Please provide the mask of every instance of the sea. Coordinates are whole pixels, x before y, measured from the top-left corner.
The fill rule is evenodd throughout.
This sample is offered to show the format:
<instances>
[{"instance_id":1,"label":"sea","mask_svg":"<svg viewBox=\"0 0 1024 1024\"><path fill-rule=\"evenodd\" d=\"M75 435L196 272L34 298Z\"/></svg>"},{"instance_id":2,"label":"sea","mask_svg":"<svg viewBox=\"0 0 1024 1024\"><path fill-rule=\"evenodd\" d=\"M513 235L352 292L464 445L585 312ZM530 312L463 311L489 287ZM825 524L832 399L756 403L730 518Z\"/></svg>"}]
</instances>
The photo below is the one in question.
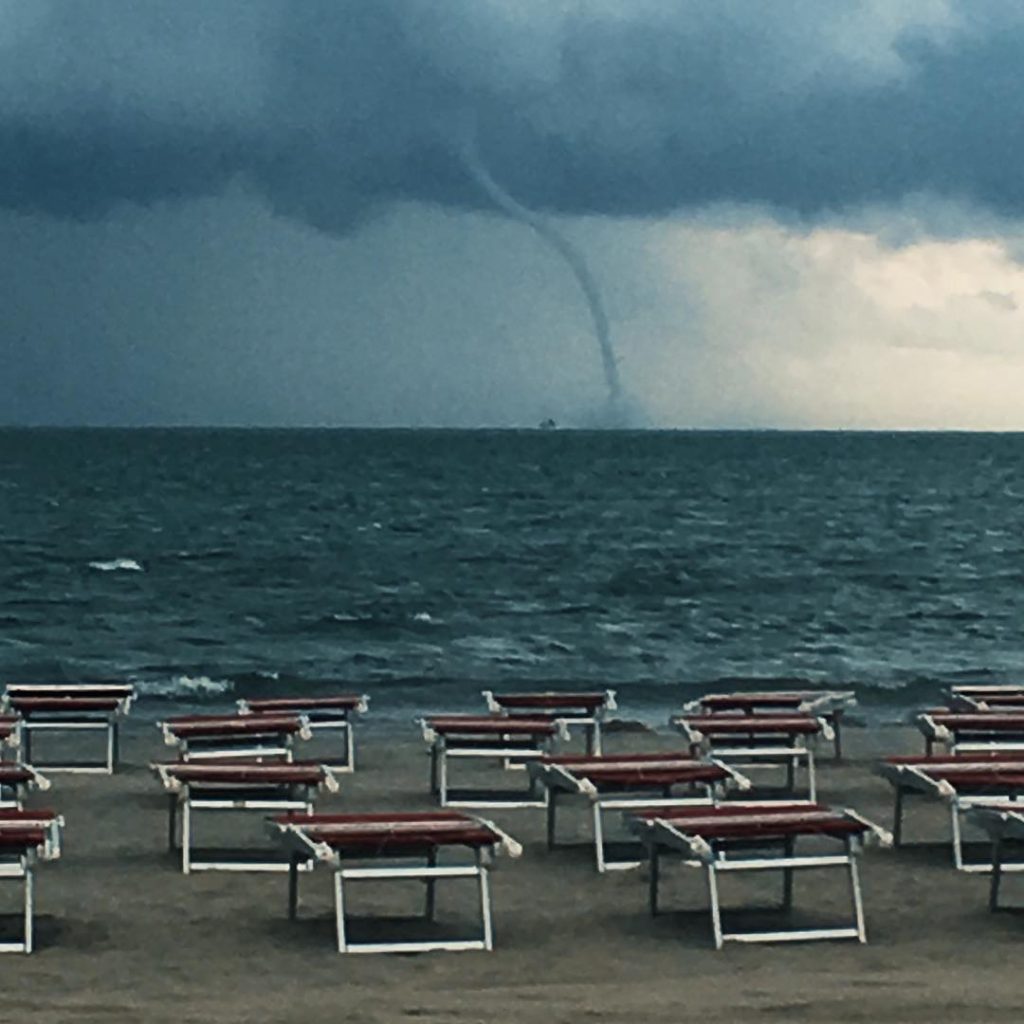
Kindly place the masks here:
<instances>
[{"instance_id":1,"label":"sea","mask_svg":"<svg viewBox=\"0 0 1024 1024\"><path fill-rule=\"evenodd\" d=\"M615 689L621 716L655 725L703 691L781 686L854 689L864 722L899 720L955 682L1020 682L1024 673L1024 434L688 431L248 429L0 429L0 682L131 681L139 688L141 713L230 708L237 698L353 690L370 694L373 720L409 724L421 712L481 710L480 690Z\"/></svg>"}]
</instances>

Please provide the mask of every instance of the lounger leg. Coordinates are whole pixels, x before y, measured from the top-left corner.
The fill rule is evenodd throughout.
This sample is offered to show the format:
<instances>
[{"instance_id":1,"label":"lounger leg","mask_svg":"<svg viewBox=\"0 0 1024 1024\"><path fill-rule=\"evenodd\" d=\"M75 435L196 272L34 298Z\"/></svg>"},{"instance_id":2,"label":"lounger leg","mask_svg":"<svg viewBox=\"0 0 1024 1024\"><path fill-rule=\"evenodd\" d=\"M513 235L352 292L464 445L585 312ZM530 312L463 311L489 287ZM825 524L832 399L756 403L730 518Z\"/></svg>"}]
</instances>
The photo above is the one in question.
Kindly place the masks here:
<instances>
[{"instance_id":1,"label":"lounger leg","mask_svg":"<svg viewBox=\"0 0 1024 1024\"><path fill-rule=\"evenodd\" d=\"M493 931L490 900L488 869L481 861L478 852L477 857L477 865L479 872L479 887L481 903L484 948L488 951L493 950Z\"/></svg>"},{"instance_id":2,"label":"lounger leg","mask_svg":"<svg viewBox=\"0 0 1024 1024\"><path fill-rule=\"evenodd\" d=\"M187 793L183 802L182 813L182 869L184 874L190 874L191 866L191 807L190 800Z\"/></svg>"},{"instance_id":3,"label":"lounger leg","mask_svg":"<svg viewBox=\"0 0 1024 1024\"><path fill-rule=\"evenodd\" d=\"M345 924L345 913L342 870L338 869L335 873L334 878L337 946L340 954L348 951Z\"/></svg>"},{"instance_id":4,"label":"lounger leg","mask_svg":"<svg viewBox=\"0 0 1024 1024\"><path fill-rule=\"evenodd\" d=\"M547 848L552 851L556 845L556 813L557 791L553 790L549 790L546 812L547 838Z\"/></svg>"},{"instance_id":5,"label":"lounger leg","mask_svg":"<svg viewBox=\"0 0 1024 1024\"><path fill-rule=\"evenodd\" d=\"M857 860L849 841L847 841L847 849L851 892L859 943L866 943L866 931Z\"/></svg>"},{"instance_id":6,"label":"lounger leg","mask_svg":"<svg viewBox=\"0 0 1024 1024\"><path fill-rule=\"evenodd\" d=\"M954 865L957 870L962 870L963 866L963 858L962 841L960 820L958 807L955 801L951 801L950 805L951 811L952 837L953 855Z\"/></svg>"},{"instance_id":7,"label":"lounger leg","mask_svg":"<svg viewBox=\"0 0 1024 1024\"><path fill-rule=\"evenodd\" d=\"M24 951L27 955L32 952L34 939L33 930L34 896L34 877L32 867L26 863L24 878L24 894L25 898L24 911Z\"/></svg>"},{"instance_id":8,"label":"lounger leg","mask_svg":"<svg viewBox=\"0 0 1024 1024\"><path fill-rule=\"evenodd\" d=\"M288 898L288 916L290 920L295 920L297 916L298 892L299 858L297 854L291 853L289 861Z\"/></svg>"},{"instance_id":9,"label":"lounger leg","mask_svg":"<svg viewBox=\"0 0 1024 1024\"><path fill-rule=\"evenodd\" d=\"M787 761L786 780L786 788L791 794L795 793L797 760L798 756L794 752Z\"/></svg>"},{"instance_id":10,"label":"lounger leg","mask_svg":"<svg viewBox=\"0 0 1024 1024\"><path fill-rule=\"evenodd\" d=\"M107 730L106 763L106 767L108 774L113 774L114 767L115 745L115 725L113 720L109 720Z\"/></svg>"},{"instance_id":11,"label":"lounger leg","mask_svg":"<svg viewBox=\"0 0 1024 1024\"><path fill-rule=\"evenodd\" d=\"M447 761L447 754L443 739L442 738L439 753L439 802L441 807L447 806L448 794Z\"/></svg>"},{"instance_id":12,"label":"lounger leg","mask_svg":"<svg viewBox=\"0 0 1024 1024\"><path fill-rule=\"evenodd\" d=\"M843 714L842 709L838 708L833 712L832 723L834 734L834 759L838 762L842 760L841 720Z\"/></svg>"},{"instance_id":13,"label":"lounger leg","mask_svg":"<svg viewBox=\"0 0 1024 1024\"><path fill-rule=\"evenodd\" d=\"M794 871L793 867L785 867L783 870L783 910L787 912L791 912L793 901L793 893ZM784 842L784 857L789 858L793 857L795 843L793 837L787 837Z\"/></svg>"},{"instance_id":14,"label":"lounger leg","mask_svg":"<svg viewBox=\"0 0 1024 1024\"><path fill-rule=\"evenodd\" d=\"M721 921L716 869L713 862L709 862L707 868L710 902L715 948L719 951L723 945L723 933Z\"/></svg>"},{"instance_id":15,"label":"lounger leg","mask_svg":"<svg viewBox=\"0 0 1024 1024\"><path fill-rule=\"evenodd\" d=\"M431 795L436 796L438 792L438 756L437 741L435 740L430 749L430 791Z\"/></svg>"},{"instance_id":16,"label":"lounger leg","mask_svg":"<svg viewBox=\"0 0 1024 1024\"><path fill-rule=\"evenodd\" d=\"M354 737L352 723L347 720L344 727L345 731L346 747L346 766L350 772L355 770L355 760Z\"/></svg>"},{"instance_id":17,"label":"lounger leg","mask_svg":"<svg viewBox=\"0 0 1024 1024\"><path fill-rule=\"evenodd\" d=\"M31 728L26 725L21 727L21 742L22 756L25 764L32 765L31 736L32 732Z\"/></svg>"},{"instance_id":18,"label":"lounger leg","mask_svg":"<svg viewBox=\"0 0 1024 1024\"><path fill-rule=\"evenodd\" d=\"M426 887L425 910L425 917L427 921L433 922L435 918L436 878L428 876L425 881ZM428 867L432 868L437 864L437 854L436 849L431 849L427 854L426 862Z\"/></svg>"},{"instance_id":19,"label":"lounger leg","mask_svg":"<svg viewBox=\"0 0 1024 1024\"><path fill-rule=\"evenodd\" d=\"M996 912L999 908L998 902L1000 885L1002 876L1002 837L997 835L993 838L992 849L992 866L990 882L989 906L990 912Z\"/></svg>"},{"instance_id":20,"label":"lounger leg","mask_svg":"<svg viewBox=\"0 0 1024 1024\"><path fill-rule=\"evenodd\" d=\"M657 844L652 842L649 847L649 906L651 917L658 916L658 895L660 864L660 856Z\"/></svg>"},{"instance_id":21,"label":"lounger leg","mask_svg":"<svg viewBox=\"0 0 1024 1024\"><path fill-rule=\"evenodd\" d=\"M816 802L817 797L815 759L814 752L809 749L806 750L809 798L812 802Z\"/></svg>"},{"instance_id":22,"label":"lounger leg","mask_svg":"<svg viewBox=\"0 0 1024 1024\"><path fill-rule=\"evenodd\" d=\"M894 807L893 834L893 848L899 848L902 844L903 804L904 791L903 793L903 787L897 784L895 788Z\"/></svg>"},{"instance_id":23,"label":"lounger leg","mask_svg":"<svg viewBox=\"0 0 1024 1024\"><path fill-rule=\"evenodd\" d=\"M602 808L600 802L595 800L592 806L593 825L596 861L596 866L599 873L604 873L606 869L604 842L603 823Z\"/></svg>"},{"instance_id":24,"label":"lounger leg","mask_svg":"<svg viewBox=\"0 0 1024 1024\"><path fill-rule=\"evenodd\" d=\"M172 852L176 850L177 846L177 816L178 794L170 793L168 800L168 847Z\"/></svg>"}]
</instances>

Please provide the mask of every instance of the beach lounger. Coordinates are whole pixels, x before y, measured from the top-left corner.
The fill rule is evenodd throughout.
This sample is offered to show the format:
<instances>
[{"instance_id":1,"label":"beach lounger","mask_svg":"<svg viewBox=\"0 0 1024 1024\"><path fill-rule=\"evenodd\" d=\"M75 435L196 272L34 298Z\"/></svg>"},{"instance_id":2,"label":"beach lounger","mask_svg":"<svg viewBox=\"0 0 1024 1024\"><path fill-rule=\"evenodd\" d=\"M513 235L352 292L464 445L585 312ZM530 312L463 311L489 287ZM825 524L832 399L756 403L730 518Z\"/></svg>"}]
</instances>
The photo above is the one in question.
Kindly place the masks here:
<instances>
[{"instance_id":1,"label":"beach lounger","mask_svg":"<svg viewBox=\"0 0 1024 1024\"><path fill-rule=\"evenodd\" d=\"M606 845L604 816L609 811L640 807L673 807L711 803L728 787L749 788L749 781L721 762L710 759L693 759L685 754L657 752L620 755L569 755L547 756L528 764L529 773L547 790L547 843L549 850L556 847L556 814L560 798L571 795L581 797L590 806L597 871L632 869L643 862L636 857L614 858Z\"/></svg>"},{"instance_id":2,"label":"beach lounger","mask_svg":"<svg viewBox=\"0 0 1024 1024\"><path fill-rule=\"evenodd\" d=\"M311 734L324 733L338 733L342 746L340 755L324 759L335 772L352 772L355 768L355 749L353 729L353 716L367 713L370 698L366 695L341 694L328 696L261 699L242 699L238 701L239 713L256 715L297 714L305 718Z\"/></svg>"},{"instance_id":3,"label":"beach lounger","mask_svg":"<svg viewBox=\"0 0 1024 1024\"><path fill-rule=\"evenodd\" d=\"M198 715L177 717L158 723L167 745L176 747L182 760L197 760L205 758L222 759L232 757L247 759L277 758L289 761L293 759L293 745L296 738L308 740L311 736L308 720L303 716L295 714L268 714L257 715Z\"/></svg>"},{"instance_id":4,"label":"beach lounger","mask_svg":"<svg viewBox=\"0 0 1024 1024\"><path fill-rule=\"evenodd\" d=\"M12 763L0 763L0 809L22 809L25 798L30 790L37 789L43 791L50 789L50 781L32 766Z\"/></svg>"},{"instance_id":5,"label":"beach lounger","mask_svg":"<svg viewBox=\"0 0 1024 1024\"><path fill-rule=\"evenodd\" d=\"M985 806L973 806L966 814L971 823L987 832L992 842L989 907L992 912L1000 910L999 897L1003 872L1007 870L1020 870L1024 865L1018 861L1008 863L1003 859L1007 841L1019 843L1024 840L1024 803L1004 802Z\"/></svg>"},{"instance_id":6,"label":"beach lounger","mask_svg":"<svg viewBox=\"0 0 1024 1024\"><path fill-rule=\"evenodd\" d=\"M15 941L0 941L0 952L32 953L34 941L34 868L38 861L58 859L61 851L60 831L64 824L62 818L50 810L26 810L7 809L0 811L0 879L20 881L23 887L23 923L21 937Z\"/></svg>"},{"instance_id":7,"label":"beach lounger","mask_svg":"<svg viewBox=\"0 0 1024 1024\"><path fill-rule=\"evenodd\" d=\"M339 787L330 769L321 764L295 762L283 763L194 761L152 764L152 768L159 776L169 796L168 839L170 850L181 850L182 873L215 870L244 871L283 871L289 869L286 861L267 859L267 853L258 854L262 859L243 856L237 852L220 854L216 859L204 859L195 846L194 813L203 811L275 812L302 811L311 814L317 791L323 787L335 793ZM180 842L177 826L180 808Z\"/></svg>"},{"instance_id":8,"label":"beach lounger","mask_svg":"<svg viewBox=\"0 0 1024 1024\"><path fill-rule=\"evenodd\" d=\"M3 709L18 714L20 721L21 760L50 771L112 774L116 768L119 755L119 720L128 714L135 695L134 687L129 684L9 684L3 696ZM77 733L83 731L102 732L106 740L103 759L84 762L42 761L33 756L32 745L33 734L38 732Z\"/></svg>"},{"instance_id":9,"label":"beach lounger","mask_svg":"<svg viewBox=\"0 0 1024 1024\"><path fill-rule=\"evenodd\" d=\"M888 845L889 835L850 809L834 809L812 803L729 803L714 806L642 810L628 815L628 823L647 848L649 859L649 899L652 916L658 912L659 860L665 853L681 855L687 864L706 869L715 949L721 949L725 941L758 942L853 938L866 943L864 915L856 859L865 841L872 839ZM770 870L783 872L782 910L790 911L793 900L793 871L803 869L838 868L848 875L854 920L850 926L761 931L723 931L719 894L719 876L726 873ZM823 851L817 843L813 849L796 851L797 840L825 839L838 841L841 851Z\"/></svg>"},{"instance_id":10,"label":"beach lounger","mask_svg":"<svg viewBox=\"0 0 1024 1024\"><path fill-rule=\"evenodd\" d=\"M493 936L488 867L499 849L517 858L521 852L521 846L489 821L452 811L431 812L317 815L307 816L292 815L276 818L272 825L290 853L289 918L297 917L299 865L306 861L330 866L334 871L334 898L337 944L339 953L357 953L492 950ZM425 883L424 919L435 922L435 888L438 880L476 879L480 908L481 936L460 939L429 937L408 941L351 941L346 907L346 883L369 880L418 880ZM444 855L463 848L472 854L469 862L439 864Z\"/></svg>"},{"instance_id":11,"label":"beach lounger","mask_svg":"<svg viewBox=\"0 0 1024 1024\"><path fill-rule=\"evenodd\" d=\"M704 715L686 714L670 718L670 724L684 735L689 742L692 756L707 755L739 767L761 764L784 764L787 770L786 789L791 792L795 791L797 771L801 762L806 766L808 798L813 802L816 798L815 758L812 744L820 737L833 739L832 728L824 718L808 714L736 714L724 712Z\"/></svg>"},{"instance_id":12,"label":"beach lounger","mask_svg":"<svg viewBox=\"0 0 1024 1024\"><path fill-rule=\"evenodd\" d=\"M499 693L484 689L482 693L490 712L511 717L548 717L561 721L570 731L576 727L583 727L586 753L591 754L600 753L602 748L601 725L609 711L616 710L615 691Z\"/></svg>"},{"instance_id":13,"label":"beach lounger","mask_svg":"<svg viewBox=\"0 0 1024 1024\"><path fill-rule=\"evenodd\" d=\"M894 788L894 844L898 847L904 845L903 834L904 800L909 795L922 795L946 801L950 812L952 853L955 869L970 872L986 872L992 869L990 862L966 863L964 857L961 823L965 813L975 807L1009 802L1024 794L1024 751L1002 753L982 751L958 755L899 755L885 758L876 767L877 773L888 780ZM1023 862L1017 867L1004 866L1004 870L1022 870Z\"/></svg>"},{"instance_id":14,"label":"beach lounger","mask_svg":"<svg viewBox=\"0 0 1024 1024\"><path fill-rule=\"evenodd\" d=\"M952 709L960 711L982 711L1024 709L1024 684L995 684L993 685L962 685L949 687L947 693Z\"/></svg>"},{"instance_id":15,"label":"beach lounger","mask_svg":"<svg viewBox=\"0 0 1024 1024\"><path fill-rule=\"evenodd\" d=\"M925 738L926 754L932 754L936 743L943 745L950 753L964 752L1024 750L1024 710L1013 712L997 711L964 712L935 707L916 716L916 724Z\"/></svg>"},{"instance_id":16,"label":"beach lounger","mask_svg":"<svg viewBox=\"0 0 1024 1024\"><path fill-rule=\"evenodd\" d=\"M513 759L521 761L537 759L550 752L550 745L557 734L566 739L567 733L561 721L543 717L539 718L462 715L438 715L419 719L424 738L430 746L430 790L438 799L441 806L492 807L540 807L545 805L545 799L532 779L526 791L510 792L489 789L483 793L454 792L449 785L449 759L498 760L503 762Z\"/></svg>"},{"instance_id":17,"label":"beach lounger","mask_svg":"<svg viewBox=\"0 0 1024 1024\"><path fill-rule=\"evenodd\" d=\"M720 713L755 714L811 714L824 719L832 727L835 759L840 760L842 756L841 733L841 720L845 710L856 705L857 701L853 691L808 690L786 690L742 691L706 694L685 704L683 708L684 714L716 714Z\"/></svg>"}]
</instances>

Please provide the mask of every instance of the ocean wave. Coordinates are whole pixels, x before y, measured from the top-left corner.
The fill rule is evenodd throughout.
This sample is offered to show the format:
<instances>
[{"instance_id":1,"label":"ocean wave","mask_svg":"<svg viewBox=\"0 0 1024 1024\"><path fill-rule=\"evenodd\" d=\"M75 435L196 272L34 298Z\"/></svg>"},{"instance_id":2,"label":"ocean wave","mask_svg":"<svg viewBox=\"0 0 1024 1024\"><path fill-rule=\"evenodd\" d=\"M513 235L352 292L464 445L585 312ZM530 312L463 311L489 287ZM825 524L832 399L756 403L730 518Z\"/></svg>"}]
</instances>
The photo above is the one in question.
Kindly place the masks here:
<instances>
[{"instance_id":1,"label":"ocean wave","mask_svg":"<svg viewBox=\"0 0 1024 1024\"><path fill-rule=\"evenodd\" d=\"M206 675L192 676L182 674L163 680L151 680L136 682L139 695L152 698L173 699L187 698L197 700L223 697L234 689L233 682L225 679L212 679Z\"/></svg>"},{"instance_id":2,"label":"ocean wave","mask_svg":"<svg viewBox=\"0 0 1024 1024\"><path fill-rule=\"evenodd\" d=\"M93 561L89 562L89 567L96 570L105 572L120 571L145 572L144 568L138 561L128 558L115 558L115 559L103 561Z\"/></svg>"}]
</instances>

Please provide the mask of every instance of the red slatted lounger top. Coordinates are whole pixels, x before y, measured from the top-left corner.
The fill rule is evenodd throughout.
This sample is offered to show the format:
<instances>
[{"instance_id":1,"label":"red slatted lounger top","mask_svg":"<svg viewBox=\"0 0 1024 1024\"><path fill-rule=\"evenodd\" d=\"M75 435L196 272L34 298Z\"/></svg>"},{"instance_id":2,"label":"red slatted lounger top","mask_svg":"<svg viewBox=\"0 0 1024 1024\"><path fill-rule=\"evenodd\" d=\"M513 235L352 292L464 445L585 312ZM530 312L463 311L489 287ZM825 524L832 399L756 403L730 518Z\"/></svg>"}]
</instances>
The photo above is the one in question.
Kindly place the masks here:
<instances>
[{"instance_id":1,"label":"red slatted lounger top","mask_svg":"<svg viewBox=\"0 0 1024 1024\"><path fill-rule=\"evenodd\" d=\"M298 715L267 715L252 716L230 715L222 716L186 716L167 720L163 724L164 730L180 740L194 737L264 735L269 733L284 734L292 734L300 732L304 726Z\"/></svg>"},{"instance_id":2,"label":"red slatted lounger top","mask_svg":"<svg viewBox=\"0 0 1024 1024\"><path fill-rule=\"evenodd\" d=\"M691 782L715 782L730 778L729 772L721 766L674 753L654 753L650 754L608 755L597 756L585 755L562 755L539 758L539 765L556 765L575 777L585 779L593 783L622 786L657 786Z\"/></svg>"},{"instance_id":3,"label":"red slatted lounger top","mask_svg":"<svg viewBox=\"0 0 1024 1024\"><path fill-rule=\"evenodd\" d=\"M580 692L552 693L535 693L493 694L492 699L500 707L511 710L535 709L539 710L546 709L562 710L571 709L591 713L606 705L609 696L604 692Z\"/></svg>"},{"instance_id":4,"label":"red slatted lounger top","mask_svg":"<svg viewBox=\"0 0 1024 1024\"><path fill-rule=\"evenodd\" d=\"M41 777L33 768L20 764L0 763L0 785L11 785L33 781Z\"/></svg>"},{"instance_id":5,"label":"red slatted lounger top","mask_svg":"<svg viewBox=\"0 0 1024 1024\"><path fill-rule=\"evenodd\" d=\"M16 734L19 721L18 717L14 715L0 715L0 741L7 740Z\"/></svg>"},{"instance_id":6,"label":"red slatted lounger top","mask_svg":"<svg viewBox=\"0 0 1024 1024\"><path fill-rule=\"evenodd\" d=\"M967 786L1024 787L1024 752L1016 753L991 751L978 754L937 756L919 755L901 755L884 758L884 763L898 768L903 767L914 769L923 773L933 780L946 782L953 786Z\"/></svg>"},{"instance_id":7,"label":"red slatted lounger top","mask_svg":"<svg viewBox=\"0 0 1024 1024\"><path fill-rule=\"evenodd\" d=\"M189 783L193 782L230 785L279 785L298 784L312 785L324 782L329 774L324 765L313 762L295 762L286 764L255 762L226 762L207 761L203 762L178 762L158 764L152 766L163 775L180 782Z\"/></svg>"},{"instance_id":8,"label":"red slatted lounger top","mask_svg":"<svg viewBox=\"0 0 1024 1024\"><path fill-rule=\"evenodd\" d=\"M297 827L312 842L325 844L339 852L382 855L405 852L415 849L452 845L460 845L478 848L498 845L505 837L474 818L454 812L390 813L317 815L291 815L275 818L277 825Z\"/></svg>"},{"instance_id":9,"label":"red slatted lounger top","mask_svg":"<svg viewBox=\"0 0 1024 1024\"><path fill-rule=\"evenodd\" d=\"M57 696L27 695L15 694L8 697L8 704L13 710L26 717L36 712L44 713L51 712L114 712L120 709L124 698L115 696L81 696L77 695Z\"/></svg>"},{"instance_id":10,"label":"red slatted lounger top","mask_svg":"<svg viewBox=\"0 0 1024 1024\"><path fill-rule=\"evenodd\" d=\"M554 735L557 729L557 725L554 719L542 717L519 717L511 718L488 716L458 715L427 717L424 721L429 728L439 735Z\"/></svg>"},{"instance_id":11,"label":"red slatted lounger top","mask_svg":"<svg viewBox=\"0 0 1024 1024\"><path fill-rule=\"evenodd\" d=\"M698 836L705 840L757 839L816 834L840 837L861 834L873 830L869 824L819 804L782 804L770 807L764 805L731 803L712 807L692 807L661 809L638 812L636 817L642 820L662 822L685 835Z\"/></svg>"},{"instance_id":12,"label":"red slatted lounger top","mask_svg":"<svg viewBox=\"0 0 1024 1024\"><path fill-rule=\"evenodd\" d=\"M926 716L936 725L958 733L976 732L981 733L992 733L1001 732L1024 733L1024 713L979 712L979 713L949 711L944 709L927 712Z\"/></svg>"},{"instance_id":13,"label":"red slatted lounger top","mask_svg":"<svg viewBox=\"0 0 1024 1024\"><path fill-rule=\"evenodd\" d=\"M58 817L53 810L1 810L0 815L0 849L9 854L13 853L18 854L32 850L47 851L52 835L53 826Z\"/></svg>"},{"instance_id":14,"label":"red slatted lounger top","mask_svg":"<svg viewBox=\"0 0 1024 1024\"><path fill-rule=\"evenodd\" d=\"M367 698L361 695L346 694L340 695L303 698L280 698L240 701L245 710L254 714L268 714L288 712L343 710L347 711L364 710Z\"/></svg>"},{"instance_id":15,"label":"red slatted lounger top","mask_svg":"<svg viewBox=\"0 0 1024 1024\"><path fill-rule=\"evenodd\" d=\"M771 708L796 709L805 703L820 698L831 697L830 693L809 691L804 692L792 691L770 692L748 692L728 694L711 694L694 701L709 712L732 710L744 710L756 708Z\"/></svg>"},{"instance_id":16,"label":"red slatted lounger top","mask_svg":"<svg viewBox=\"0 0 1024 1024\"><path fill-rule=\"evenodd\" d=\"M676 716L671 723L683 725L705 736L719 736L753 734L780 735L808 735L820 733L823 723L812 715L784 715L780 714L754 715L708 714Z\"/></svg>"}]
</instances>

